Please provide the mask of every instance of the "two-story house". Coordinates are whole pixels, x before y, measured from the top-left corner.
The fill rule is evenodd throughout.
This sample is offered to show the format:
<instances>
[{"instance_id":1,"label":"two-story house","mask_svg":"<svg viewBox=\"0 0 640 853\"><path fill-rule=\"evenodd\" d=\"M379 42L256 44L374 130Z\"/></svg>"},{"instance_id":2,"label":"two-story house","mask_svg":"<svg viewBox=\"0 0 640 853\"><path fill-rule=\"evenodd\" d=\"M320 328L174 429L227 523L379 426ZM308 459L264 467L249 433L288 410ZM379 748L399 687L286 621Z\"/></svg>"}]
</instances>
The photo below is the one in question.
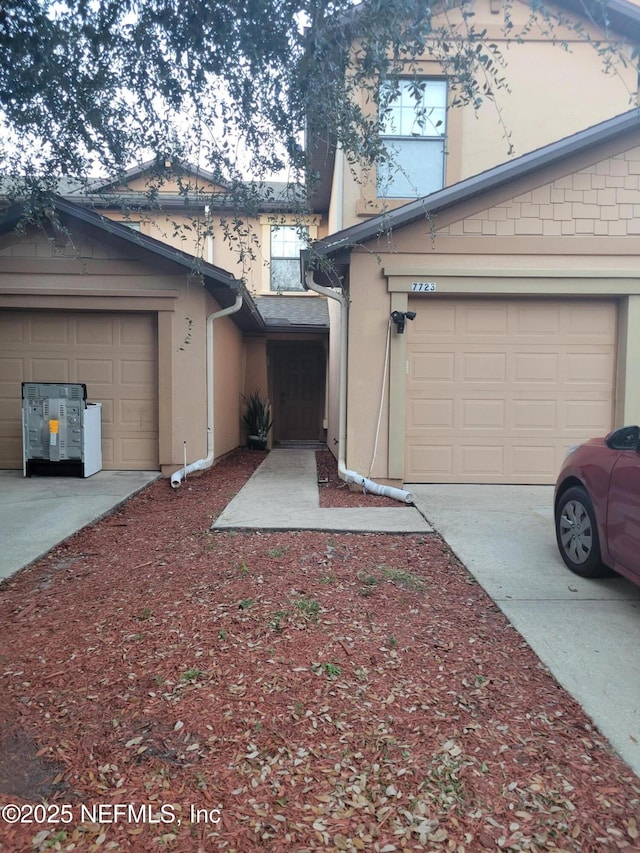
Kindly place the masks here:
<instances>
[{"instance_id":1,"label":"two-story house","mask_svg":"<svg viewBox=\"0 0 640 853\"><path fill-rule=\"evenodd\" d=\"M566 29L555 44L541 29L519 44L504 42L505 5L495 0L476 0L475 19L505 56L509 89L497 92L495 106L450 108L455 88L431 55L423 64L422 114L431 120L416 123L415 75L407 75L383 124L384 140L398 152L398 168L363 174L348 166L340 151L322 163L335 186L329 213L330 235L315 245L307 283L329 288L333 338L328 445L339 447L340 468L385 482L552 483L568 447L623 423L640 421L639 375L640 283L637 258L640 247L640 114L635 104L637 84L634 62L619 62L614 73L606 74L598 50L607 38L620 41L622 56L630 57L640 34L640 9L633 3L611 4L607 30L577 15L570 4L557 4L561 13L571 12L585 32ZM529 14L524 4L508 4L515 16ZM335 264L330 274L320 271L319 259ZM518 156L506 157L509 144Z\"/></svg>"},{"instance_id":2,"label":"two-story house","mask_svg":"<svg viewBox=\"0 0 640 853\"><path fill-rule=\"evenodd\" d=\"M325 439L344 468L387 482L551 482L566 447L623 421L640 420L635 397L640 280L635 278L639 200L635 99L638 84L630 46L640 41L640 11L635 3L614 0L606 23L587 20L571 0L556 5L582 27L531 28L522 42L506 38L505 15L523 23L529 13L527 4L473 0L474 20L504 57L507 86L479 109L456 106L456 81L432 51L419 66L421 121L416 123L415 76L400 74L397 97L383 118L383 142L396 156L395 168L357 168L327 140L311 140L321 181L312 214L301 222L288 185L272 185L238 221L224 188L205 172L161 162L135 168L123 181L69 191L58 206L63 229L16 234L11 210L5 214L0 241L0 466L20 467L19 384L26 380L87 382L90 398L103 402L105 468L160 468L166 475L197 458L212 460L241 443L242 396L258 388L274 402L274 441ZM305 227L318 255L333 261L332 275L307 273L305 284L330 288L319 298L301 285L297 263ZM630 60L603 68L603 46L613 41ZM456 27L455 10L447 8L448 26Z\"/></svg>"},{"instance_id":3,"label":"two-story house","mask_svg":"<svg viewBox=\"0 0 640 853\"><path fill-rule=\"evenodd\" d=\"M122 180L67 188L57 204L55 226L15 231L19 212L7 208L0 224L0 468L22 468L21 382L84 382L90 401L102 403L102 458L106 469L160 469L165 475L195 461L210 463L243 442L242 418L245 398L255 391L272 402L273 442L321 442L326 435L325 382L328 332L326 301L306 292L301 284L299 250L308 240L324 236L322 216L299 217L293 196L297 188L282 184L246 186L251 212L238 213L226 188L214 183L209 173L156 160L131 170Z\"/></svg>"}]
</instances>

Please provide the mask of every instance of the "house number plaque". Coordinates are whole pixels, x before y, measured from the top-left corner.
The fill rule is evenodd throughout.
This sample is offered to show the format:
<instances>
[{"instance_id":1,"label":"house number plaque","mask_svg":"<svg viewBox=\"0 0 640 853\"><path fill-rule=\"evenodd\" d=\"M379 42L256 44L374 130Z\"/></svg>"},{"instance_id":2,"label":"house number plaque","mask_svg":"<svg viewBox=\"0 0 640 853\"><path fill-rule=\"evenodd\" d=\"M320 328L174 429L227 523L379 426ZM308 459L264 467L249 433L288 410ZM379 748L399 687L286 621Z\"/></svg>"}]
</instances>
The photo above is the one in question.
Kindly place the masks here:
<instances>
[{"instance_id":1,"label":"house number plaque","mask_svg":"<svg viewBox=\"0 0 640 853\"><path fill-rule=\"evenodd\" d=\"M434 282L412 282L411 289L412 292L435 292L437 289L437 284Z\"/></svg>"}]
</instances>

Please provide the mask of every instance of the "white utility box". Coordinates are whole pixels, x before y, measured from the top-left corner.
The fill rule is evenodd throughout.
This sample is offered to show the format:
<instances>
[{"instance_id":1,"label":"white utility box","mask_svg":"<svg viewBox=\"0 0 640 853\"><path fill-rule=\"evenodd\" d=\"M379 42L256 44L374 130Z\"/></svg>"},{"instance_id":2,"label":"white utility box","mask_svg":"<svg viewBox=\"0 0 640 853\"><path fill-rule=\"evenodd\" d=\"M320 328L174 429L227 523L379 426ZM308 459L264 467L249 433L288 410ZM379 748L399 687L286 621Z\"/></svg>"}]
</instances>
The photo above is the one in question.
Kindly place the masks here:
<instances>
[{"instance_id":1,"label":"white utility box","mask_svg":"<svg viewBox=\"0 0 640 853\"><path fill-rule=\"evenodd\" d=\"M101 438L101 403L87 403L86 385L78 383L47 383L25 382L22 387L23 445L23 472L25 477L37 474L69 475L87 478L102 469Z\"/></svg>"}]
</instances>

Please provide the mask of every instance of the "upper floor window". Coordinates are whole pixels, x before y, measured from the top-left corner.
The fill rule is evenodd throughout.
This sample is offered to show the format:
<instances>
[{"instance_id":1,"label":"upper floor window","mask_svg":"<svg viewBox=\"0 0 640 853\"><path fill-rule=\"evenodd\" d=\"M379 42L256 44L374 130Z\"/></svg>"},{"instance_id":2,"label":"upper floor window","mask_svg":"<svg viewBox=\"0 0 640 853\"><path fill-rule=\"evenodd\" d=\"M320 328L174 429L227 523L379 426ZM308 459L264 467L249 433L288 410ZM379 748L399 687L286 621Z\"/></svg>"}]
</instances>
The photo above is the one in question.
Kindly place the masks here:
<instances>
[{"instance_id":1,"label":"upper floor window","mask_svg":"<svg viewBox=\"0 0 640 853\"><path fill-rule=\"evenodd\" d=\"M275 292L292 291L304 291L300 278L300 251L308 246L308 227L280 225L271 227L270 232L270 289Z\"/></svg>"},{"instance_id":2,"label":"upper floor window","mask_svg":"<svg viewBox=\"0 0 640 853\"><path fill-rule=\"evenodd\" d=\"M379 164L377 171L377 183L378 197L391 198L416 198L433 192L444 187L444 174L447 96L447 82L442 79L401 79L393 84L385 83L381 92L381 111L380 116L382 141L392 158L391 162Z\"/></svg>"}]
</instances>

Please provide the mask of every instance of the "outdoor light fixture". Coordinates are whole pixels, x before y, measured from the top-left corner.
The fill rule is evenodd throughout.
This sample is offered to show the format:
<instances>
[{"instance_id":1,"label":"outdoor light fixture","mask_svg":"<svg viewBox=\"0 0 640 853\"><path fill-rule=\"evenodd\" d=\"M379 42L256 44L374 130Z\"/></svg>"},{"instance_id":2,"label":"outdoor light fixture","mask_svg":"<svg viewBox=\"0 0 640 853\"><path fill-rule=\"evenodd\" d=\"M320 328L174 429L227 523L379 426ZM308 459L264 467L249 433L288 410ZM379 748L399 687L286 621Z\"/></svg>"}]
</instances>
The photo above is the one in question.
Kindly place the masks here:
<instances>
[{"instance_id":1,"label":"outdoor light fixture","mask_svg":"<svg viewBox=\"0 0 640 853\"><path fill-rule=\"evenodd\" d=\"M391 318L396 325L398 335L399 334L404 334L405 322L407 319L412 321L416 318L416 313L412 311L405 312L397 311L398 310L391 312Z\"/></svg>"}]
</instances>

